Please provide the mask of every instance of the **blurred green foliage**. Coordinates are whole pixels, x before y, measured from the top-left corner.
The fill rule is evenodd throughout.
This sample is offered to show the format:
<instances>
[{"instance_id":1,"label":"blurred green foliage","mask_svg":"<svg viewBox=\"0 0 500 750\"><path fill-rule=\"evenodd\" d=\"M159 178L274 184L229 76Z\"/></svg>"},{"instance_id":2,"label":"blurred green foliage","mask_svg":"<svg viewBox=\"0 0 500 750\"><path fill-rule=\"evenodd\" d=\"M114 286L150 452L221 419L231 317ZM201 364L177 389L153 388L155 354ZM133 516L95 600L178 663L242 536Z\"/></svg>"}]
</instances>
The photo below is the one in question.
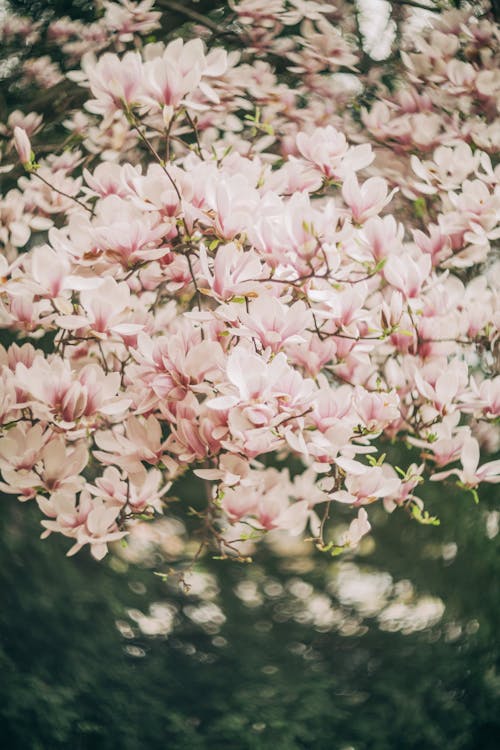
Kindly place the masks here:
<instances>
[{"instance_id":1,"label":"blurred green foliage","mask_svg":"<svg viewBox=\"0 0 500 750\"><path fill-rule=\"evenodd\" d=\"M38 512L5 497L1 524L0 575L3 603L0 615L0 737L8 750L143 750L308 750L421 750L496 750L500 733L500 693L498 623L500 612L498 578L500 571L498 517L488 506L494 501L493 492L476 507L466 495L435 499L430 508L441 516L441 527L423 527L398 514L375 513L374 547L369 544L359 557L330 559L327 555L277 554L262 549L251 566L205 558L199 570L208 577L210 592L195 589L188 593L152 574L162 564L158 556L142 567L128 566L122 559L110 557L99 565L84 554L65 560L66 541L53 538L42 542L37 538ZM444 616L422 630L382 629L383 615L407 588L411 607L425 595L444 602ZM160 604L174 613L168 634L146 635L137 624ZM348 597L338 582L354 571L360 577ZM366 582L387 588L380 602L368 608L372 595ZM333 620L320 616L325 607L335 613Z\"/></svg>"}]
</instances>

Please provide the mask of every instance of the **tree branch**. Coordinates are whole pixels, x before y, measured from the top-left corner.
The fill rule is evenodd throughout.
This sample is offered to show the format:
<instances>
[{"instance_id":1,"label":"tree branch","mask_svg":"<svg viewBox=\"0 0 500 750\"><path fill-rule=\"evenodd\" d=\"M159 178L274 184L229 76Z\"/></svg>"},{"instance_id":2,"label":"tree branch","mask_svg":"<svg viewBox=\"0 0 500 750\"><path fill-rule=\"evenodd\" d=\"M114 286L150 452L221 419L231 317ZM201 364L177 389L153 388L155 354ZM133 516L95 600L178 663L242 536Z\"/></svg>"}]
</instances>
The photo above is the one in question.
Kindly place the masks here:
<instances>
[{"instance_id":1,"label":"tree branch","mask_svg":"<svg viewBox=\"0 0 500 750\"><path fill-rule=\"evenodd\" d=\"M417 0L392 0L393 4L398 5L404 5L412 7L419 9L426 10L432 12L439 13L443 12L441 8L436 6L432 7L416 1Z\"/></svg>"},{"instance_id":2,"label":"tree branch","mask_svg":"<svg viewBox=\"0 0 500 750\"><path fill-rule=\"evenodd\" d=\"M220 31L220 25L193 9L173 0L158 0L157 4L159 8L164 8L180 14L193 21L200 23L213 32L218 34Z\"/></svg>"}]
</instances>

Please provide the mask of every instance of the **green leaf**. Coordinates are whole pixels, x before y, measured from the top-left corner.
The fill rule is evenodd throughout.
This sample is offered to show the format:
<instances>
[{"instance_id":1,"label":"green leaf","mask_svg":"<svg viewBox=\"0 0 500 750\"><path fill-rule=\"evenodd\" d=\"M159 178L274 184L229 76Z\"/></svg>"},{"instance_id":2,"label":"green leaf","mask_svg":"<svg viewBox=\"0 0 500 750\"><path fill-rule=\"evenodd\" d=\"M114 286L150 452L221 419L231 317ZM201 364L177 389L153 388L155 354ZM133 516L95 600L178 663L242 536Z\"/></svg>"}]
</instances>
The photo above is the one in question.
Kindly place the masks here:
<instances>
[{"instance_id":1,"label":"green leaf","mask_svg":"<svg viewBox=\"0 0 500 750\"><path fill-rule=\"evenodd\" d=\"M414 519L419 523L424 525L440 526L440 520L435 516L431 516L426 510L422 511L418 505L414 503L411 507L411 513Z\"/></svg>"}]
</instances>

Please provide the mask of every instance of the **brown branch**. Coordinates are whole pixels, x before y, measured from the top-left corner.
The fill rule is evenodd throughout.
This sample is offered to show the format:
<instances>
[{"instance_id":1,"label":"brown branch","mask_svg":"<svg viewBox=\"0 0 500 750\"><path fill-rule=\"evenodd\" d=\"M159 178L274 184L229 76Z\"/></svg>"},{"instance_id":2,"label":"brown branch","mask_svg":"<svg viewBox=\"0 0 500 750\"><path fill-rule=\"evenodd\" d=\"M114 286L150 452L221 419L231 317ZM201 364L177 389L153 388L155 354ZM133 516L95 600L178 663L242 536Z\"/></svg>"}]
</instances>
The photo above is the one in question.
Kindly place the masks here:
<instances>
[{"instance_id":1,"label":"brown branch","mask_svg":"<svg viewBox=\"0 0 500 750\"><path fill-rule=\"evenodd\" d=\"M32 170L31 173L32 174L41 181L52 190L58 194L68 199L73 201L84 209L90 213L92 213L92 209L77 198L59 189L53 185L47 180L34 170Z\"/></svg>"},{"instance_id":2,"label":"brown branch","mask_svg":"<svg viewBox=\"0 0 500 750\"><path fill-rule=\"evenodd\" d=\"M432 7L416 1L417 0L392 0L393 4L403 6L405 5L419 9L426 10L431 12L440 13L442 12L442 8L436 6Z\"/></svg>"},{"instance_id":3,"label":"brown branch","mask_svg":"<svg viewBox=\"0 0 500 750\"><path fill-rule=\"evenodd\" d=\"M161 8L172 11L184 16L192 21L197 22L209 29L215 34L220 34L220 25L190 7L187 7L183 4L174 0L158 0L157 5Z\"/></svg>"}]
</instances>

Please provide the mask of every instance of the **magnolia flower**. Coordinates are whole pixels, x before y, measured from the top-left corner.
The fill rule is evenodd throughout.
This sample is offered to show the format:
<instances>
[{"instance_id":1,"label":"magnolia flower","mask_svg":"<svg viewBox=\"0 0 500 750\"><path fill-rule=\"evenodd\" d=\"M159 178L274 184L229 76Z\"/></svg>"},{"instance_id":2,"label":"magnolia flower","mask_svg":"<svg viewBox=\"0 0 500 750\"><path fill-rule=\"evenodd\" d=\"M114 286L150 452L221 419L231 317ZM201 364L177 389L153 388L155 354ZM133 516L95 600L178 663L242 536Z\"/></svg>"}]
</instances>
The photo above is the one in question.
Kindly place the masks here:
<instances>
[{"instance_id":1,"label":"magnolia flower","mask_svg":"<svg viewBox=\"0 0 500 750\"><path fill-rule=\"evenodd\" d=\"M479 442L473 438L469 438L464 443L460 455L460 460L462 465L462 469L453 469L435 474L430 477L432 481L440 481L454 474L458 477L459 482L466 488L475 489L481 482L496 483L500 483L500 460L488 462L479 467L480 455Z\"/></svg>"},{"instance_id":2,"label":"magnolia flower","mask_svg":"<svg viewBox=\"0 0 500 750\"><path fill-rule=\"evenodd\" d=\"M112 53L104 53L97 62L92 54L85 55L82 60L82 68L88 79L90 89L95 98L87 102L86 108L93 113L108 115L133 105L137 100L142 91L143 71L141 56L136 52L128 52L121 58Z\"/></svg>"},{"instance_id":3,"label":"magnolia flower","mask_svg":"<svg viewBox=\"0 0 500 750\"><path fill-rule=\"evenodd\" d=\"M107 544L124 537L128 532L118 530L116 520L120 509L115 506L111 506L94 501L88 492L84 491L80 494L78 501L75 493L70 491L60 491L52 494L49 500L41 496L36 497L38 504L43 513L52 520L42 520L42 525L46 530L42 535L42 539L55 531L73 539L75 543L66 554L69 556L74 555L86 544L90 544L92 555L99 560L107 554Z\"/></svg>"},{"instance_id":4,"label":"magnolia flower","mask_svg":"<svg viewBox=\"0 0 500 750\"><path fill-rule=\"evenodd\" d=\"M233 334L240 336L250 336L259 341L263 349L269 348L274 354L280 351L285 344L300 343L304 341L300 334L312 324L311 315L304 302L299 301L290 306L284 304L274 297L261 295L249 305L248 314L244 309L238 317L240 325L232 329Z\"/></svg>"},{"instance_id":5,"label":"magnolia flower","mask_svg":"<svg viewBox=\"0 0 500 750\"><path fill-rule=\"evenodd\" d=\"M40 459L42 448L51 435L50 431L44 431L43 427L39 424L31 426L22 423L17 425L4 436L0 440L0 469L9 468L16 470L31 470Z\"/></svg>"},{"instance_id":6,"label":"magnolia flower","mask_svg":"<svg viewBox=\"0 0 500 750\"><path fill-rule=\"evenodd\" d=\"M371 525L368 520L368 514L364 508L360 508L357 517L350 523L349 528L339 539L339 545L346 547L353 548L357 547L362 538L371 530Z\"/></svg>"},{"instance_id":7,"label":"magnolia flower","mask_svg":"<svg viewBox=\"0 0 500 750\"><path fill-rule=\"evenodd\" d=\"M362 505L374 502L376 499L395 494L401 485L401 481L391 467L387 465L382 466L364 467L360 464L361 469L359 473L348 475L345 482L347 490L340 490L332 493L330 497L338 502L355 505Z\"/></svg>"},{"instance_id":8,"label":"magnolia flower","mask_svg":"<svg viewBox=\"0 0 500 750\"><path fill-rule=\"evenodd\" d=\"M256 289L257 283L262 276L262 264L257 254L252 250L245 252L238 249L234 243L229 243L218 248L214 257L212 270L210 270L208 255L204 244L200 249L200 263L201 269L214 295L222 300L228 300L234 296L244 295Z\"/></svg>"},{"instance_id":9,"label":"magnolia flower","mask_svg":"<svg viewBox=\"0 0 500 750\"><path fill-rule=\"evenodd\" d=\"M14 129L14 144L21 162L26 169L31 165L32 159L32 152L30 140L26 132L23 128L16 126Z\"/></svg>"},{"instance_id":10,"label":"magnolia flower","mask_svg":"<svg viewBox=\"0 0 500 750\"><path fill-rule=\"evenodd\" d=\"M313 163L328 178L336 178L343 177L350 173L364 168L370 164L374 157L370 145L366 144L362 146L349 147L345 135L331 126L324 128L316 128L309 136L304 133L297 134L297 145L300 152L305 159Z\"/></svg>"},{"instance_id":11,"label":"magnolia flower","mask_svg":"<svg viewBox=\"0 0 500 750\"><path fill-rule=\"evenodd\" d=\"M356 223L361 224L369 218L378 214L391 200L397 189L393 189L388 195L386 182L383 178L377 177L372 177L367 180L360 186L357 178L355 174L351 174L345 180L342 187L342 196L345 202L351 210L353 219Z\"/></svg>"}]
</instances>

